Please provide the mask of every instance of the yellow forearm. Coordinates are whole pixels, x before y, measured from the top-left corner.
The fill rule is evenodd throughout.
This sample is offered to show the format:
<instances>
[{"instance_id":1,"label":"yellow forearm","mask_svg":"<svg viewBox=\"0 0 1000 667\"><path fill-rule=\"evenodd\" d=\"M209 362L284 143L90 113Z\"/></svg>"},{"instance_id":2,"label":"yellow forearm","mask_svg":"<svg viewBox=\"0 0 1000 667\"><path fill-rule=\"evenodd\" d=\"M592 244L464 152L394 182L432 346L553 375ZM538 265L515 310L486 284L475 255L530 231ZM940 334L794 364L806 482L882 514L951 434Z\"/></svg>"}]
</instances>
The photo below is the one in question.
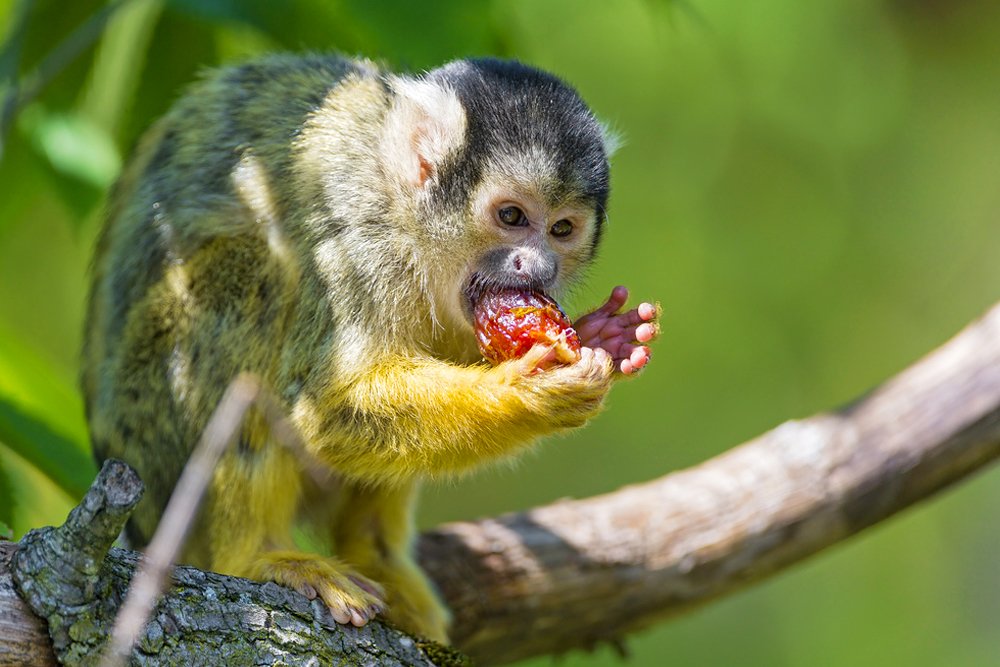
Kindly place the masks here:
<instances>
[{"instance_id":1,"label":"yellow forearm","mask_svg":"<svg viewBox=\"0 0 1000 667\"><path fill-rule=\"evenodd\" d=\"M431 359L393 358L373 366L368 373L348 386L327 389L313 405L301 399L294 411L295 418L315 453L341 471L363 479L409 478L418 475L455 473L511 453L541 435L584 422L599 409L606 386L596 385L590 395L572 386L558 373L524 375L512 362L494 366L458 366ZM325 412L324 406L340 406Z\"/></svg>"}]
</instances>

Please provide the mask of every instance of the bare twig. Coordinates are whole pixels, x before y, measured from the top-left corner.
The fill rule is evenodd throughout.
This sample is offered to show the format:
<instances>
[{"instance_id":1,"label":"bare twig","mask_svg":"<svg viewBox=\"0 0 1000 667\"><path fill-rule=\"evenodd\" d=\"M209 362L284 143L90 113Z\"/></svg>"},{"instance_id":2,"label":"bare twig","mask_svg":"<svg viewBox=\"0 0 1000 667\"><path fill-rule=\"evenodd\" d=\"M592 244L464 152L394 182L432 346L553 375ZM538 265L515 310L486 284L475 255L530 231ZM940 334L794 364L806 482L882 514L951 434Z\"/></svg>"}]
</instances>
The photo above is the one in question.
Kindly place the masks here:
<instances>
[{"instance_id":1,"label":"bare twig","mask_svg":"<svg viewBox=\"0 0 1000 667\"><path fill-rule=\"evenodd\" d=\"M185 466L156 531L146 550L123 605L119 611L103 663L104 667L117 667L125 663L138 637L148 620L178 554L185 543L187 535L218 461L234 439L242 425L246 413L260 393L260 382L253 376L241 375L231 383L209 421L199 443Z\"/></svg>"},{"instance_id":2,"label":"bare twig","mask_svg":"<svg viewBox=\"0 0 1000 667\"><path fill-rule=\"evenodd\" d=\"M186 542L188 533L219 460L241 429L250 406L256 407L263 417L273 439L295 455L303 471L311 475L316 484L325 484L329 477L307 451L302 437L288 420L280 403L255 375L242 374L231 383L205 428L200 441L184 469L154 535L145 551L141 564L119 613L103 665L113 667L123 664L148 620L156 601L161 594L173 563Z\"/></svg>"}]
</instances>

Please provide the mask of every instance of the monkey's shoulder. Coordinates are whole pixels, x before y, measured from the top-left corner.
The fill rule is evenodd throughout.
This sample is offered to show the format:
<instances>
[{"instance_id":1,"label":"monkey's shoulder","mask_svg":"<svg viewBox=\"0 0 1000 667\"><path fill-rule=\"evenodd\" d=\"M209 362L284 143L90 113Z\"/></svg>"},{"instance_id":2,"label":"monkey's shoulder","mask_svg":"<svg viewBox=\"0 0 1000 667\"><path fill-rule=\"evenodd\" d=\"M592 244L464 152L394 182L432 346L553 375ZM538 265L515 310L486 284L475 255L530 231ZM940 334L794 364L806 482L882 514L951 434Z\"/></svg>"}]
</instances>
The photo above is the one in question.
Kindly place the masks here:
<instances>
[{"instance_id":1,"label":"monkey's shoulder","mask_svg":"<svg viewBox=\"0 0 1000 667\"><path fill-rule=\"evenodd\" d=\"M349 81L363 81L377 88L382 88L383 73L375 64L366 60L346 58L338 55L308 55L276 54L239 64L208 70L181 95L161 122L169 128L165 135L171 137L180 136L199 150L231 149L271 142L286 144L293 140L310 115L326 105L331 94Z\"/></svg>"},{"instance_id":2,"label":"monkey's shoulder","mask_svg":"<svg viewBox=\"0 0 1000 667\"><path fill-rule=\"evenodd\" d=\"M292 101L312 95L322 95L346 79L380 79L384 72L374 63L366 59L350 58L335 54L291 54L283 53L269 55L245 62L207 70L200 79L188 92L188 97L216 98L220 101L231 104L237 104L269 97L272 102ZM321 97L312 101L317 104L323 101Z\"/></svg>"},{"instance_id":3,"label":"monkey's shoulder","mask_svg":"<svg viewBox=\"0 0 1000 667\"><path fill-rule=\"evenodd\" d=\"M237 197L233 174L251 175L255 191L264 179L278 190L290 182L294 149L312 118L319 116L340 135L357 137L357 127L371 125L384 108L385 96L382 70L369 61L334 55L303 55L277 54L240 64L208 70L180 96L171 108L142 138L109 200L109 219L145 220L157 211L159 216L169 216L175 225L184 227L186 218L196 219L205 227L221 208L223 218ZM254 169L239 171L240 163L252 158ZM276 190L273 197L283 198Z\"/></svg>"}]
</instances>

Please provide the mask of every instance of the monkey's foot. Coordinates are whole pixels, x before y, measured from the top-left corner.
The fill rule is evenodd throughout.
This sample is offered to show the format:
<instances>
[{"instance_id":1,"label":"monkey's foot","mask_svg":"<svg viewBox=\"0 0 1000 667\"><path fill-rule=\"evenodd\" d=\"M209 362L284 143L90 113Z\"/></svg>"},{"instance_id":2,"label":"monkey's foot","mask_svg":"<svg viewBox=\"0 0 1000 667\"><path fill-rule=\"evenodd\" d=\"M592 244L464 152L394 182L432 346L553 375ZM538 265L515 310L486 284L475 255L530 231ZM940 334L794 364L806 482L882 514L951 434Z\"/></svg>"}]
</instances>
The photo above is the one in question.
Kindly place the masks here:
<instances>
[{"instance_id":1,"label":"monkey's foot","mask_svg":"<svg viewBox=\"0 0 1000 667\"><path fill-rule=\"evenodd\" d=\"M276 551L263 554L253 565L249 576L255 579L275 582L291 588L310 599L320 598L330 610L335 622L361 627L385 610L384 593L380 585L357 573L336 559L292 551Z\"/></svg>"}]
</instances>

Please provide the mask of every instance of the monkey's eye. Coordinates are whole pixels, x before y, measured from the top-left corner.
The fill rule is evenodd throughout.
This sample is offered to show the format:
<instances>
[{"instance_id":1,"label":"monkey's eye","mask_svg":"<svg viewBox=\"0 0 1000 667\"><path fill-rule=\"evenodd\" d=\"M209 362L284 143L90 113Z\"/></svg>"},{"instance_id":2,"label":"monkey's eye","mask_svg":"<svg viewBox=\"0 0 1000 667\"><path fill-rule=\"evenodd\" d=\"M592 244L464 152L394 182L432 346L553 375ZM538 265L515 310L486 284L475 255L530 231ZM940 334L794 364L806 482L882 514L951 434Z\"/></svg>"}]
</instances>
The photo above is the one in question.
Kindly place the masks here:
<instances>
[{"instance_id":1,"label":"monkey's eye","mask_svg":"<svg viewBox=\"0 0 1000 667\"><path fill-rule=\"evenodd\" d=\"M497 210L497 218L504 224L510 226L515 226L519 227L528 225L528 221L522 210L514 206L507 206Z\"/></svg>"},{"instance_id":2,"label":"monkey's eye","mask_svg":"<svg viewBox=\"0 0 1000 667\"><path fill-rule=\"evenodd\" d=\"M554 236L559 237L567 237L573 232L573 223L567 219L563 219L554 223L550 229L550 233Z\"/></svg>"}]
</instances>

